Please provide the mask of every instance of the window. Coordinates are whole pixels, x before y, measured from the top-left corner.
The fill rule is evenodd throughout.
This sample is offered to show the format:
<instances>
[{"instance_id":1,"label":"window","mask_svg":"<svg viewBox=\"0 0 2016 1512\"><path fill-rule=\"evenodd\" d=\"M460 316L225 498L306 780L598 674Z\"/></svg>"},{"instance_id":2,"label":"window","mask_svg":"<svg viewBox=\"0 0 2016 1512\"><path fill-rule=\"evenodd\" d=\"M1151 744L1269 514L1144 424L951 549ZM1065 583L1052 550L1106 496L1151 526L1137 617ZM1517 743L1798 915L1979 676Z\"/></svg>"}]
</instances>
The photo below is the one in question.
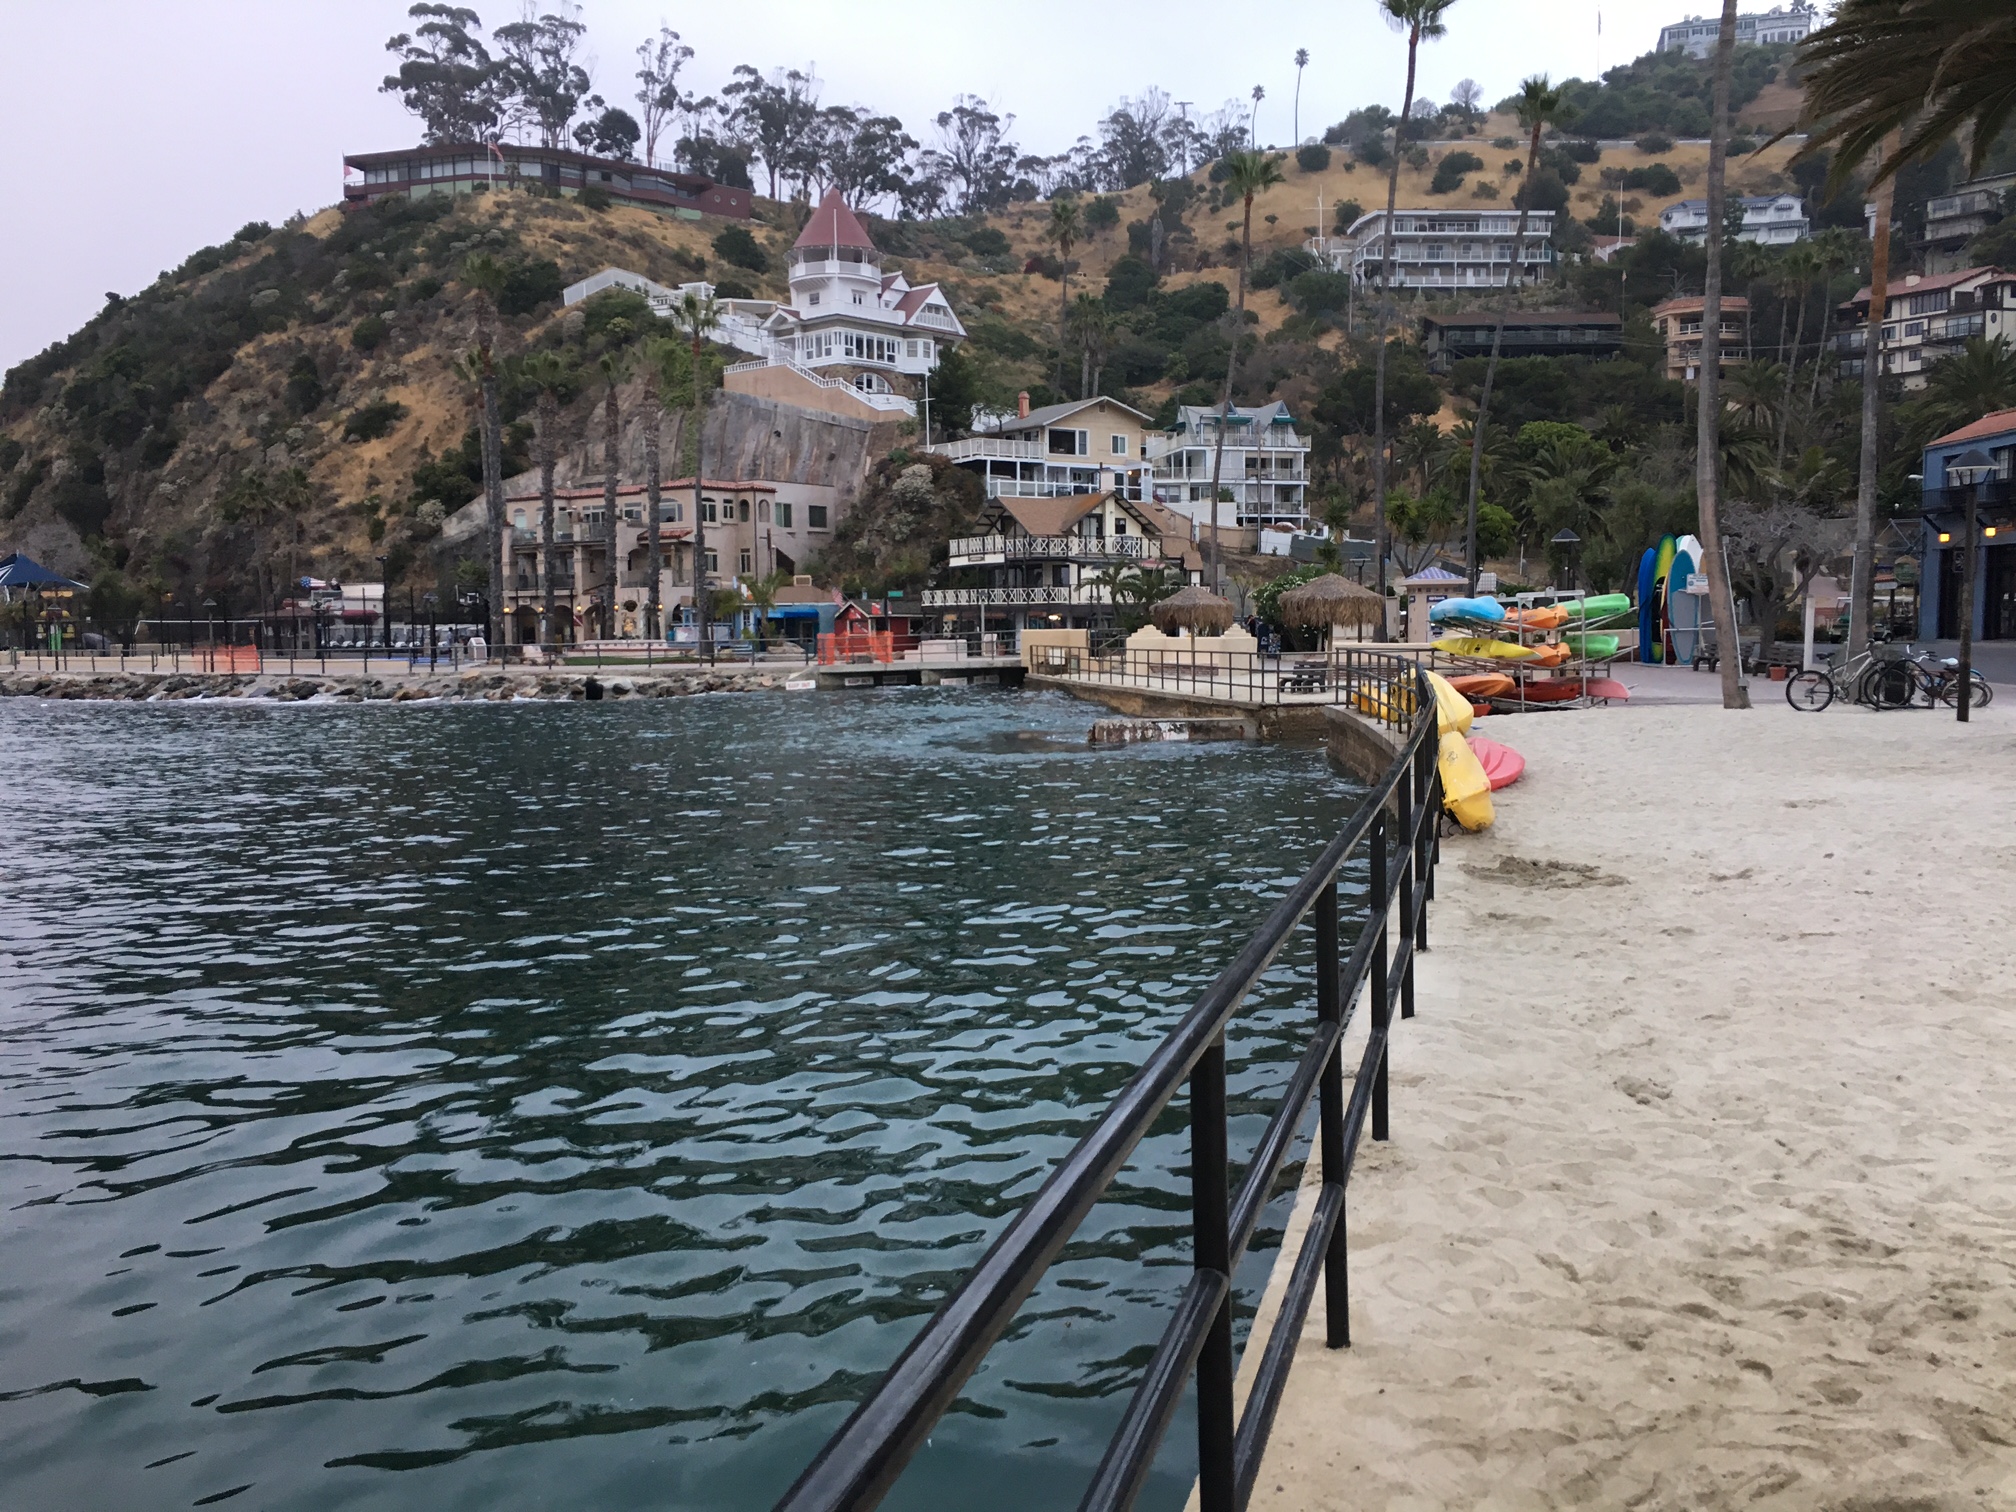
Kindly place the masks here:
<instances>
[{"instance_id":1,"label":"window","mask_svg":"<svg viewBox=\"0 0 2016 1512\"><path fill-rule=\"evenodd\" d=\"M1110 451L1112 455L1124 457L1128 455L1127 438L1121 434L1111 434L1110 439Z\"/></svg>"},{"instance_id":2,"label":"window","mask_svg":"<svg viewBox=\"0 0 2016 1512\"><path fill-rule=\"evenodd\" d=\"M806 509L808 530L824 531L828 529L828 507L824 505L809 504Z\"/></svg>"},{"instance_id":3,"label":"window","mask_svg":"<svg viewBox=\"0 0 2016 1512\"><path fill-rule=\"evenodd\" d=\"M750 508L750 503L746 498L739 501L736 507L736 517L739 522L745 523L749 522L751 517Z\"/></svg>"},{"instance_id":4,"label":"window","mask_svg":"<svg viewBox=\"0 0 2016 1512\"><path fill-rule=\"evenodd\" d=\"M793 507L790 501L778 500L775 505L775 523L780 527L788 529L793 528Z\"/></svg>"},{"instance_id":5,"label":"window","mask_svg":"<svg viewBox=\"0 0 2016 1512\"><path fill-rule=\"evenodd\" d=\"M771 507L769 501L765 499L759 499L756 503L756 518L759 523L769 523L771 518Z\"/></svg>"},{"instance_id":6,"label":"window","mask_svg":"<svg viewBox=\"0 0 2016 1512\"><path fill-rule=\"evenodd\" d=\"M898 344L894 339L852 331L841 332L842 355L849 359L893 365L897 361Z\"/></svg>"},{"instance_id":7,"label":"window","mask_svg":"<svg viewBox=\"0 0 2016 1512\"><path fill-rule=\"evenodd\" d=\"M711 548L705 552L706 564L706 572L711 573L718 573L719 569L718 551Z\"/></svg>"},{"instance_id":8,"label":"window","mask_svg":"<svg viewBox=\"0 0 2016 1512\"><path fill-rule=\"evenodd\" d=\"M821 303L821 296L819 292L815 291L808 296L808 305L816 307Z\"/></svg>"},{"instance_id":9,"label":"window","mask_svg":"<svg viewBox=\"0 0 2016 1512\"><path fill-rule=\"evenodd\" d=\"M744 574L750 573L752 569L752 553L746 549L739 552L739 571Z\"/></svg>"},{"instance_id":10,"label":"window","mask_svg":"<svg viewBox=\"0 0 2016 1512\"><path fill-rule=\"evenodd\" d=\"M1049 429L1048 434L1048 452L1053 455L1088 455L1088 433L1082 430L1068 429Z\"/></svg>"},{"instance_id":11,"label":"window","mask_svg":"<svg viewBox=\"0 0 2016 1512\"><path fill-rule=\"evenodd\" d=\"M623 511L623 517L626 522L635 523L641 522L642 512L640 508L635 506L627 506Z\"/></svg>"},{"instance_id":12,"label":"window","mask_svg":"<svg viewBox=\"0 0 2016 1512\"><path fill-rule=\"evenodd\" d=\"M661 521L670 522L678 522L683 519L682 506L675 501L661 506L660 513Z\"/></svg>"},{"instance_id":13,"label":"window","mask_svg":"<svg viewBox=\"0 0 2016 1512\"><path fill-rule=\"evenodd\" d=\"M905 356L915 359L919 354L919 343L913 339L905 342Z\"/></svg>"},{"instance_id":14,"label":"window","mask_svg":"<svg viewBox=\"0 0 2016 1512\"><path fill-rule=\"evenodd\" d=\"M1127 534L1127 521L1125 517L1116 515L1114 522L1114 534L1118 536Z\"/></svg>"},{"instance_id":15,"label":"window","mask_svg":"<svg viewBox=\"0 0 2016 1512\"><path fill-rule=\"evenodd\" d=\"M853 291L852 296L852 303L857 306L865 305L865 294L861 291Z\"/></svg>"},{"instance_id":16,"label":"window","mask_svg":"<svg viewBox=\"0 0 2016 1512\"><path fill-rule=\"evenodd\" d=\"M1925 321L1907 321L1903 327L1903 336L1907 338L1924 335Z\"/></svg>"},{"instance_id":17,"label":"window","mask_svg":"<svg viewBox=\"0 0 2016 1512\"><path fill-rule=\"evenodd\" d=\"M1053 585L1059 587L1070 587L1070 569L1068 565L1058 564L1053 569Z\"/></svg>"},{"instance_id":18,"label":"window","mask_svg":"<svg viewBox=\"0 0 2016 1512\"><path fill-rule=\"evenodd\" d=\"M701 518L704 523L717 523L717 502L712 499L704 499L701 508Z\"/></svg>"}]
</instances>

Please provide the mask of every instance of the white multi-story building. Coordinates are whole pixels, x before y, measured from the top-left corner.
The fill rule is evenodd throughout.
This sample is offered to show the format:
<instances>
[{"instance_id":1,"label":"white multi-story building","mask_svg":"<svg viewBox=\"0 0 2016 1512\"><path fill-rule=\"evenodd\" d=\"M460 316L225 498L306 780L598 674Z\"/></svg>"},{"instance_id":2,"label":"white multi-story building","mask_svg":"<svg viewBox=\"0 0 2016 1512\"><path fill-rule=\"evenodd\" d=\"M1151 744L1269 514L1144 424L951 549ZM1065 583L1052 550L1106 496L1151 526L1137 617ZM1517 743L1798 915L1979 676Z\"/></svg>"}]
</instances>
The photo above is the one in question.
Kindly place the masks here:
<instances>
[{"instance_id":1,"label":"white multi-story building","mask_svg":"<svg viewBox=\"0 0 2016 1512\"><path fill-rule=\"evenodd\" d=\"M1503 288L1511 262L1519 215L1518 210L1401 209L1394 212L1394 288ZM1348 269L1355 283L1376 288L1382 279L1386 242L1386 215L1383 209L1359 217L1343 242L1329 241L1323 252L1336 272ZM1522 246L1522 283L1542 281L1556 260L1550 240L1554 212L1535 209L1528 216L1526 236Z\"/></svg>"},{"instance_id":2,"label":"white multi-story building","mask_svg":"<svg viewBox=\"0 0 2016 1512\"><path fill-rule=\"evenodd\" d=\"M1105 395L1031 410L1027 392L1018 395L1018 411L967 438L933 445L931 449L981 478L988 498L1057 498L1112 492L1133 500L1149 498L1153 491L1151 462L1147 461L1154 422L1147 415Z\"/></svg>"},{"instance_id":3,"label":"white multi-story building","mask_svg":"<svg viewBox=\"0 0 2016 1512\"><path fill-rule=\"evenodd\" d=\"M1286 405L1278 401L1258 408L1233 407L1226 418L1214 407L1182 406L1172 430L1148 437L1147 456L1153 467L1155 500L1206 525L1212 520L1212 475L1222 418L1225 433L1222 459L1217 459L1219 490L1232 498L1219 504L1218 525L1239 528L1305 529L1309 522L1307 501L1309 440L1297 432Z\"/></svg>"},{"instance_id":4,"label":"white multi-story building","mask_svg":"<svg viewBox=\"0 0 2016 1512\"><path fill-rule=\"evenodd\" d=\"M1770 246L1788 245L1807 238L1811 226L1802 200L1796 195L1742 196L1743 222L1738 240ZM1690 198L1672 204L1660 212L1660 229L1683 241L1697 244L1705 241L1708 225L1707 200Z\"/></svg>"},{"instance_id":5,"label":"white multi-story building","mask_svg":"<svg viewBox=\"0 0 2016 1512\"><path fill-rule=\"evenodd\" d=\"M936 283L912 286L899 270L884 271L880 252L837 190L828 190L789 252L790 302L774 311L765 325L780 357L815 373L844 376L862 393L896 393L893 376L918 380L935 369L941 349L955 345L967 336L942 288Z\"/></svg>"},{"instance_id":6,"label":"white multi-story building","mask_svg":"<svg viewBox=\"0 0 2016 1512\"><path fill-rule=\"evenodd\" d=\"M1798 43L1822 24L1816 5L1795 1L1789 6L1737 17L1735 40L1740 44ZM1666 25L1659 34L1658 51L1684 51L1697 58L1706 58L1712 54L1717 44L1720 24L1717 17L1689 16L1680 22Z\"/></svg>"},{"instance_id":7,"label":"white multi-story building","mask_svg":"<svg viewBox=\"0 0 2016 1512\"><path fill-rule=\"evenodd\" d=\"M1882 372L1901 377L1904 390L1915 391L1925 388L1929 366L1960 353L1970 338L1984 338L2016 346L2016 275L1989 266L1936 275L1909 274L1888 282L1882 338ZM1861 377L1866 365L1872 291L1866 286L1837 308L1837 329L1834 340L1842 377Z\"/></svg>"}]
</instances>

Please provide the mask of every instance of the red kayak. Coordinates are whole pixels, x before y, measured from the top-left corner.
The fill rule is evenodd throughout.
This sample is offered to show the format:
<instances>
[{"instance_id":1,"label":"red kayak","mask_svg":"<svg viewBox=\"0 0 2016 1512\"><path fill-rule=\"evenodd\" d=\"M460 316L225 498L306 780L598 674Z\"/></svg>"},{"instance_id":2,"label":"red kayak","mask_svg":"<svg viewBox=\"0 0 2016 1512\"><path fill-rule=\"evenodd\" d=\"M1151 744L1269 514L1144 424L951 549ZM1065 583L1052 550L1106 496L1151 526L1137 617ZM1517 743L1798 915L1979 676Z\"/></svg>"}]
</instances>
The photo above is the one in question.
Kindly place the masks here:
<instances>
[{"instance_id":1,"label":"red kayak","mask_svg":"<svg viewBox=\"0 0 2016 1512\"><path fill-rule=\"evenodd\" d=\"M1529 703L1546 703L1567 701L1583 696L1583 684L1577 680L1564 679L1558 680L1528 682L1513 698Z\"/></svg>"},{"instance_id":2,"label":"red kayak","mask_svg":"<svg viewBox=\"0 0 2016 1512\"><path fill-rule=\"evenodd\" d=\"M1612 701L1628 701L1630 696L1629 689L1615 678L1590 679L1587 684L1588 697Z\"/></svg>"},{"instance_id":3,"label":"red kayak","mask_svg":"<svg viewBox=\"0 0 2016 1512\"><path fill-rule=\"evenodd\" d=\"M1508 747L1481 735L1473 735L1468 738L1471 749L1478 758L1485 772L1490 789L1494 791L1509 785L1521 776L1525 767L1524 757Z\"/></svg>"}]
</instances>

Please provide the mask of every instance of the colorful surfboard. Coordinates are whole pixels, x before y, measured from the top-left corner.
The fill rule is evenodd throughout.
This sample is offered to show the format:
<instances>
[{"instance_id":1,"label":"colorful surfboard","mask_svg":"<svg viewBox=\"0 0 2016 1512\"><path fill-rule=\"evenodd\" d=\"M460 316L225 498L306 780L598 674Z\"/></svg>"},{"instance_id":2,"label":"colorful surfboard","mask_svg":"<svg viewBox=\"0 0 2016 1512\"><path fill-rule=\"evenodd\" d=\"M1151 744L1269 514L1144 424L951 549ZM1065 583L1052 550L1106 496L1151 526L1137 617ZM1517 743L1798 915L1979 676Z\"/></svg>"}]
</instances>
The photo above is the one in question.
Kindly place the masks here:
<instances>
[{"instance_id":1,"label":"colorful surfboard","mask_svg":"<svg viewBox=\"0 0 2016 1512\"><path fill-rule=\"evenodd\" d=\"M1662 538L1657 549L1654 593L1655 609L1652 627L1653 661L1664 661L1664 643L1663 630L1666 620L1666 599L1672 563L1677 545L1676 539L1670 535Z\"/></svg>"},{"instance_id":2,"label":"colorful surfboard","mask_svg":"<svg viewBox=\"0 0 2016 1512\"><path fill-rule=\"evenodd\" d=\"M1652 631L1653 591L1657 551L1648 547L1641 556L1637 577L1637 594L1639 630L1639 659L1648 662L1654 659L1652 653L1653 640Z\"/></svg>"}]
</instances>

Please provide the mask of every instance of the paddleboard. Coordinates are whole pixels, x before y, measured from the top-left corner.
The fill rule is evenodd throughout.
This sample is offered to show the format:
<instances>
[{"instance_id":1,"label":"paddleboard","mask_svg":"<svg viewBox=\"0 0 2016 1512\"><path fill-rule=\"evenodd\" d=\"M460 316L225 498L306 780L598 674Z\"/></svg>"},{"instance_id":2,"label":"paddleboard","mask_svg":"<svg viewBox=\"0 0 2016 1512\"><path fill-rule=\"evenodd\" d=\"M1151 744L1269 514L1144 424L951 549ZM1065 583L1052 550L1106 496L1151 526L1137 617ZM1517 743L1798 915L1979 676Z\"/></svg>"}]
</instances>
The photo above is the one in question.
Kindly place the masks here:
<instances>
[{"instance_id":1,"label":"paddleboard","mask_svg":"<svg viewBox=\"0 0 2016 1512\"><path fill-rule=\"evenodd\" d=\"M1664 645L1661 631L1665 622L1665 600L1671 567L1677 543L1673 536L1668 535L1661 539L1655 564L1654 611L1651 625L1654 662L1663 661Z\"/></svg>"},{"instance_id":2,"label":"paddleboard","mask_svg":"<svg viewBox=\"0 0 2016 1512\"><path fill-rule=\"evenodd\" d=\"M1660 637L1665 657L1669 661L1680 661L1674 640L1675 617L1688 597L1685 590L1689 576L1696 570L1696 560L1683 548L1677 549L1669 574L1662 607L1664 611Z\"/></svg>"},{"instance_id":3,"label":"paddleboard","mask_svg":"<svg viewBox=\"0 0 2016 1512\"><path fill-rule=\"evenodd\" d=\"M1639 642L1639 657L1641 661L1653 661L1652 617L1654 577L1657 551L1648 547L1641 556L1637 578L1637 596L1640 637Z\"/></svg>"}]
</instances>

